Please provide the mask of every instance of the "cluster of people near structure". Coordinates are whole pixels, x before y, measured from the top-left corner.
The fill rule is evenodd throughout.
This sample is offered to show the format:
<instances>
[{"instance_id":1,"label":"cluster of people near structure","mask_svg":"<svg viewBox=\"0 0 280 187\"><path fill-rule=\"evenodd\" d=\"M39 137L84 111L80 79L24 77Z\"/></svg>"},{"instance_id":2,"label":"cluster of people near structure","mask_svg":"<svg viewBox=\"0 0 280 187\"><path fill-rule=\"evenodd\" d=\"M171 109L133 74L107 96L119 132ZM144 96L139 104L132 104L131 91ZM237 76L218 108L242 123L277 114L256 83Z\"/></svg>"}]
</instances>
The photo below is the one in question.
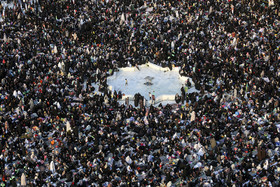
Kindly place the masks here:
<instances>
[{"instance_id":1,"label":"cluster of people near structure","mask_svg":"<svg viewBox=\"0 0 280 187\"><path fill-rule=\"evenodd\" d=\"M0 142L0 186L176 186L279 186L280 176L279 134L280 126L279 86L280 76L280 22L279 1L273 0L199 0L145 0L116 1L112 0L7 0L0 3ZM143 96L137 95L137 102L120 103L123 93L108 89L107 78L121 67L137 66L148 62L171 68L180 66L180 74L191 78L192 82L186 83L190 87L195 87L199 92L189 93L183 87L176 98L177 104L143 104Z\"/></svg>"}]
</instances>

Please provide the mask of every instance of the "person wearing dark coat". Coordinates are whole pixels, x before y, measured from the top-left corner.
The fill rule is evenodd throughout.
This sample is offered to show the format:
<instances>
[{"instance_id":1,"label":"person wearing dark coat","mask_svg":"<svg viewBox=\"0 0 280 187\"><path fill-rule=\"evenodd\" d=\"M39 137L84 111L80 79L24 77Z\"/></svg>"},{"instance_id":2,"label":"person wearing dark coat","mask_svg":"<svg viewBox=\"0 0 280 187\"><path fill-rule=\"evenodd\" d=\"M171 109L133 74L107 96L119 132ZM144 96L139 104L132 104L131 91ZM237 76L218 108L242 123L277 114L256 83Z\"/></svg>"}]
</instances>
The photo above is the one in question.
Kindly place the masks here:
<instances>
[{"instance_id":1,"label":"person wearing dark coat","mask_svg":"<svg viewBox=\"0 0 280 187\"><path fill-rule=\"evenodd\" d=\"M181 101L183 105L185 100L186 95L184 85L181 87Z\"/></svg>"},{"instance_id":2,"label":"person wearing dark coat","mask_svg":"<svg viewBox=\"0 0 280 187\"><path fill-rule=\"evenodd\" d=\"M134 96L134 106L137 107L138 107L139 102L140 98L139 92L138 94L137 92Z\"/></svg>"},{"instance_id":3,"label":"person wearing dark coat","mask_svg":"<svg viewBox=\"0 0 280 187\"><path fill-rule=\"evenodd\" d=\"M175 95L175 100L178 105L181 99L178 93Z\"/></svg>"}]
</instances>

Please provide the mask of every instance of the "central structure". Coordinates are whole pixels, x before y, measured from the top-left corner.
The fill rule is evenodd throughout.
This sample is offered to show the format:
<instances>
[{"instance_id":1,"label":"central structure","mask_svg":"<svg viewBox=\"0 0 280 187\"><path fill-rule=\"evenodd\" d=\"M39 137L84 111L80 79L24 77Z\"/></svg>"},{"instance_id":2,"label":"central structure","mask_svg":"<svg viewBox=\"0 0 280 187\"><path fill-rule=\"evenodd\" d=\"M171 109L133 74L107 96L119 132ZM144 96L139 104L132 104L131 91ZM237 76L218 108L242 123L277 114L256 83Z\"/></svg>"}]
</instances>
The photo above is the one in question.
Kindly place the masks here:
<instances>
[{"instance_id":1,"label":"central structure","mask_svg":"<svg viewBox=\"0 0 280 187\"><path fill-rule=\"evenodd\" d=\"M153 85L152 80L155 78L153 77L147 76L146 78L145 76L146 83L145 81L144 85L149 86Z\"/></svg>"}]
</instances>

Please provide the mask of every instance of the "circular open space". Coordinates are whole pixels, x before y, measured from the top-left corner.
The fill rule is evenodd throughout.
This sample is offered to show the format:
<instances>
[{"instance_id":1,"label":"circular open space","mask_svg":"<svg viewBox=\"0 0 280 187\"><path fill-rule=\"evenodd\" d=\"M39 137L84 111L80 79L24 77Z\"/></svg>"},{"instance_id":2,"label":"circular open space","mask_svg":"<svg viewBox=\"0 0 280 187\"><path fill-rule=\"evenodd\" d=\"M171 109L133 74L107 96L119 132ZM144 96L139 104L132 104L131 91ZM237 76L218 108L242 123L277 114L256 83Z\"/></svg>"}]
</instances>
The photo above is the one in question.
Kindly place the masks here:
<instances>
[{"instance_id":1,"label":"circular open space","mask_svg":"<svg viewBox=\"0 0 280 187\"><path fill-rule=\"evenodd\" d=\"M144 65L139 66L139 70L134 67L120 68L118 72L115 72L113 76L108 77L109 88L113 90L120 91L127 97L133 98L135 93L139 93L149 100L149 92L156 95L157 101L174 101L174 98L177 92L179 94L181 93L180 89L186 82L188 78L187 77L183 77L179 75L179 68L174 68L171 70L168 68L163 68L153 64L149 63ZM195 88L189 88L188 92L196 91Z\"/></svg>"}]
</instances>

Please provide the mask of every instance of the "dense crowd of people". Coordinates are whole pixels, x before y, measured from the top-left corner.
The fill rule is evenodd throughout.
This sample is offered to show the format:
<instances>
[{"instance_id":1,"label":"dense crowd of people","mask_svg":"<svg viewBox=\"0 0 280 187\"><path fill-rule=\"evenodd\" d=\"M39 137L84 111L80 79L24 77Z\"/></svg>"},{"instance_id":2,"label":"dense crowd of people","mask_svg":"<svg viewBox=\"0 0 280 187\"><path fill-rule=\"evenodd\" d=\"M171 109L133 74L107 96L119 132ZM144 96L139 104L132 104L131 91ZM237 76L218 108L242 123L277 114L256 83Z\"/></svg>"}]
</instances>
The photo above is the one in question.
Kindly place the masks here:
<instances>
[{"instance_id":1,"label":"dense crowd of people","mask_svg":"<svg viewBox=\"0 0 280 187\"><path fill-rule=\"evenodd\" d=\"M0 3L0 122L1 126L0 163L1 186L195 186L279 186L280 174L279 136L280 128L279 84L280 76L280 22L279 1L245 0L187 0L149 0L145 1L135 0L127 1L101 0L8 0ZM178 104L135 106L119 102L122 94L108 89L107 78L121 67L136 66L150 62L172 69L175 66L180 68L180 74L193 80L185 86L194 87L200 92L189 93L184 89L175 97Z\"/></svg>"}]
</instances>

